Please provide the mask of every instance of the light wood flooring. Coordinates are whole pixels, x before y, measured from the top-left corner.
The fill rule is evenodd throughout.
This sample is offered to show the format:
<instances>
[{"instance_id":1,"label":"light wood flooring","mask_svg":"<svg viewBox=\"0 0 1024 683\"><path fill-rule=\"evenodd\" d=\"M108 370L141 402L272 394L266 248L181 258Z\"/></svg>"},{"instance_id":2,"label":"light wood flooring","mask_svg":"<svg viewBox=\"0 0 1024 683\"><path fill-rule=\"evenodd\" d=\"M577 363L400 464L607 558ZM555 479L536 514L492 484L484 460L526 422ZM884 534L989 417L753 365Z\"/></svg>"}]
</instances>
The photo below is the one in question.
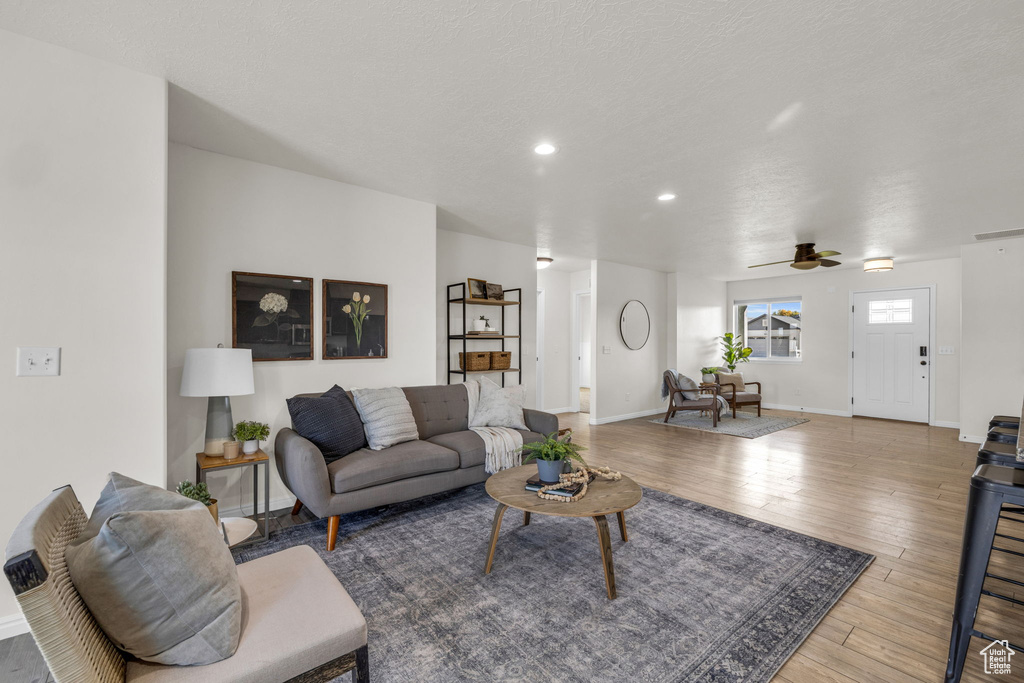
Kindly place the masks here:
<instances>
[{"instance_id":1,"label":"light wood flooring","mask_svg":"<svg viewBox=\"0 0 1024 683\"><path fill-rule=\"evenodd\" d=\"M779 672L776 683L934 683L942 680L945 666L967 488L977 447L957 442L956 430L877 420L808 415L810 422L753 440L650 423L647 418L591 427L585 414L560 415L561 426L574 428L576 441L588 448L587 461L620 470L647 486L870 553L878 557ZM28 635L0 642L0 681L46 681L47 672ZM1024 642L1024 609L990 598L983 598L977 628L1015 642ZM973 641L963 680L977 683L994 680L983 673L979 650L988 643ZM1000 574L1024 578L1024 562L1000 554L991 561ZM287 510L275 512L275 529L307 520L309 516L291 518ZM1000 680L1024 680L1024 652L1014 675ZM783 411L767 411L774 415L792 415ZM998 591L1012 592L1004 583Z\"/></svg>"}]
</instances>

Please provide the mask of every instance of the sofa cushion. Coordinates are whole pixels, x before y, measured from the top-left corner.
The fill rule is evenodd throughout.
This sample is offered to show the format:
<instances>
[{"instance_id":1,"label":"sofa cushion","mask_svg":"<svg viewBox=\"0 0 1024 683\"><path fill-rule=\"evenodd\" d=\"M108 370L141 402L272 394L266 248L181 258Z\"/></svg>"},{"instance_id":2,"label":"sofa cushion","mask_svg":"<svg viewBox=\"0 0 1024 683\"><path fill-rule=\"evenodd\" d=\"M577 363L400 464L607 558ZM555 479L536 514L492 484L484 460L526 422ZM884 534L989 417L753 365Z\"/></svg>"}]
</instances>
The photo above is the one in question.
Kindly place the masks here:
<instances>
[{"instance_id":1,"label":"sofa cushion","mask_svg":"<svg viewBox=\"0 0 1024 683\"><path fill-rule=\"evenodd\" d=\"M736 403L757 402L761 400L761 396L754 392L737 392L735 397ZM731 399L731 394L725 398Z\"/></svg>"},{"instance_id":2,"label":"sofa cushion","mask_svg":"<svg viewBox=\"0 0 1024 683\"><path fill-rule=\"evenodd\" d=\"M402 443L418 439L418 429L408 400L402 389L395 387L375 389L355 389L352 393L355 404L364 425L369 448L377 451Z\"/></svg>"},{"instance_id":3,"label":"sofa cushion","mask_svg":"<svg viewBox=\"0 0 1024 683\"><path fill-rule=\"evenodd\" d=\"M474 432L466 430L432 437L427 441L458 452L460 459L460 468L466 468L485 465L486 456L484 440ZM524 444L543 440L544 436L533 431L516 430L522 435Z\"/></svg>"},{"instance_id":4,"label":"sofa cushion","mask_svg":"<svg viewBox=\"0 0 1024 683\"><path fill-rule=\"evenodd\" d=\"M462 431L468 428L469 399L465 386L461 384L428 386L403 388L411 407L420 438L425 439L442 434Z\"/></svg>"},{"instance_id":5,"label":"sofa cushion","mask_svg":"<svg viewBox=\"0 0 1024 683\"><path fill-rule=\"evenodd\" d=\"M521 385L509 387L502 387L483 376L480 381L480 396L470 427L507 427L515 429L526 429L525 419L523 413L523 405L525 401L525 388Z\"/></svg>"},{"instance_id":6,"label":"sofa cushion","mask_svg":"<svg viewBox=\"0 0 1024 683\"><path fill-rule=\"evenodd\" d=\"M67 547L65 558L73 584L101 628L115 645L138 658L166 665L204 665L231 657L238 645L242 624L242 600L237 571L231 553L205 505L113 472L92 515L99 527L90 523L76 541Z\"/></svg>"},{"instance_id":7,"label":"sofa cushion","mask_svg":"<svg viewBox=\"0 0 1024 683\"><path fill-rule=\"evenodd\" d=\"M428 441L415 440L406 442L378 451L364 449L351 454L330 464L328 470L332 484L334 493L345 493L395 481L433 473L459 469L459 453Z\"/></svg>"},{"instance_id":8,"label":"sofa cushion","mask_svg":"<svg viewBox=\"0 0 1024 683\"><path fill-rule=\"evenodd\" d=\"M321 396L316 398L297 396L286 401L294 430L319 448L325 459L329 463L338 458L366 447L367 443L363 425L359 415L351 400L341 387L336 385Z\"/></svg>"}]
</instances>

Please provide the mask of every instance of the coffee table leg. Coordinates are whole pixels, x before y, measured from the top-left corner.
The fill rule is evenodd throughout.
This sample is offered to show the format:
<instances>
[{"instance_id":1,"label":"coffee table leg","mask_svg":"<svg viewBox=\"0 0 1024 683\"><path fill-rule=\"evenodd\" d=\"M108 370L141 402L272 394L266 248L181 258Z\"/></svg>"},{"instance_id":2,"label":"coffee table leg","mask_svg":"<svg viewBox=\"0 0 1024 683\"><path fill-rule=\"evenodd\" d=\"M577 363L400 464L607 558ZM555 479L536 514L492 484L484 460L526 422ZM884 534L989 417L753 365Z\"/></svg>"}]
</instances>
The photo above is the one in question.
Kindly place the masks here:
<instances>
[{"instance_id":1,"label":"coffee table leg","mask_svg":"<svg viewBox=\"0 0 1024 683\"><path fill-rule=\"evenodd\" d=\"M494 515L492 525L492 531L489 549L485 566L485 574L489 574L491 570L492 565L497 542L501 526L503 516L508 506L499 503Z\"/></svg>"},{"instance_id":2,"label":"coffee table leg","mask_svg":"<svg viewBox=\"0 0 1024 683\"><path fill-rule=\"evenodd\" d=\"M604 515L592 517L597 527L606 582L607 591L609 599L615 599L617 595L615 583L615 578L608 522Z\"/></svg>"},{"instance_id":3,"label":"coffee table leg","mask_svg":"<svg viewBox=\"0 0 1024 683\"><path fill-rule=\"evenodd\" d=\"M617 512L617 516L618 522L621 537L624 542L628 542L628 536L625 519L623 510L622 511Z\"/></svg>"},{"instance_id":4,"label":"coffee table leg","mask_svg":"<svg viewBox=\"0 0 1024 683\"><path fill-rule=\"evenodd\" d=\"M530 524L531 518L531 513L528 511L524 511L524 520L523 525L525 526Z\"/></svg>"}]
</instances>

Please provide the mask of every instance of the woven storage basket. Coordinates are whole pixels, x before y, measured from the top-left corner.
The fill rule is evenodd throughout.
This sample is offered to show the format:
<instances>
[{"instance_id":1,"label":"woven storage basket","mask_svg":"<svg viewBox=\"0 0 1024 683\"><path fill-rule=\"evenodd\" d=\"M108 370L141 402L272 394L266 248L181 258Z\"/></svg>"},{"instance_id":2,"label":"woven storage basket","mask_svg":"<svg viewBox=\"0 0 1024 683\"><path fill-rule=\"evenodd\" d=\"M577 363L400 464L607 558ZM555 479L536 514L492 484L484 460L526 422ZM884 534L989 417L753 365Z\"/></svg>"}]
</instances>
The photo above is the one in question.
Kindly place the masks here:
<instances>
[{"instance_id":1,"label":"woven storage basket","mask_svg":"<svg viewBox=\"0 0 1024 683\"><path fill-rule=\"evenodd\" d=\"M511 352L504 351L490 352L490 369L499 370L509 369L511 366Z\"/></svg>"},{"instance_id":2,"label":"woven storage basket","mask_svg":"<svg viewBox=\"0 0 1024 683\"><path fill-rule=\"evenodd\" d=\"M460 370L467 371L476 371L489 370L491 367L491 354L487 352L470 352L466 354L459 352L459 360Z\"/></svg>"}]
</instances>

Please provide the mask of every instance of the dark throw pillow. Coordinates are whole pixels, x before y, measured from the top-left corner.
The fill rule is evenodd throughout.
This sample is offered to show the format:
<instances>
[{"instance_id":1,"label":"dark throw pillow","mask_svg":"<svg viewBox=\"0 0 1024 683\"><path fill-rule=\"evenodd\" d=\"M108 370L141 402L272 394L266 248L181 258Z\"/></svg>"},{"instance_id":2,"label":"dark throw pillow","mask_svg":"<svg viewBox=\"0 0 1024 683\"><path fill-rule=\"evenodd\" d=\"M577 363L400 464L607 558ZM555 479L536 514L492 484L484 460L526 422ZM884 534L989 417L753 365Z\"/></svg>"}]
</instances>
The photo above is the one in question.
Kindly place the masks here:
<instances>
[{"instance_id":1,"label":"dark throw pillow","mask_svg":"<svg viewBox=\"0 0 1024 683\"><path fill-rule=\"evenodd\" d=\"M363 424L358 413L351 400L342 388L336 385L319 398L305 397L295 397L287 400L293 428L299 435L307 439L319 448L328 463L367 446Z\"/></svg>"}]
</instances>

